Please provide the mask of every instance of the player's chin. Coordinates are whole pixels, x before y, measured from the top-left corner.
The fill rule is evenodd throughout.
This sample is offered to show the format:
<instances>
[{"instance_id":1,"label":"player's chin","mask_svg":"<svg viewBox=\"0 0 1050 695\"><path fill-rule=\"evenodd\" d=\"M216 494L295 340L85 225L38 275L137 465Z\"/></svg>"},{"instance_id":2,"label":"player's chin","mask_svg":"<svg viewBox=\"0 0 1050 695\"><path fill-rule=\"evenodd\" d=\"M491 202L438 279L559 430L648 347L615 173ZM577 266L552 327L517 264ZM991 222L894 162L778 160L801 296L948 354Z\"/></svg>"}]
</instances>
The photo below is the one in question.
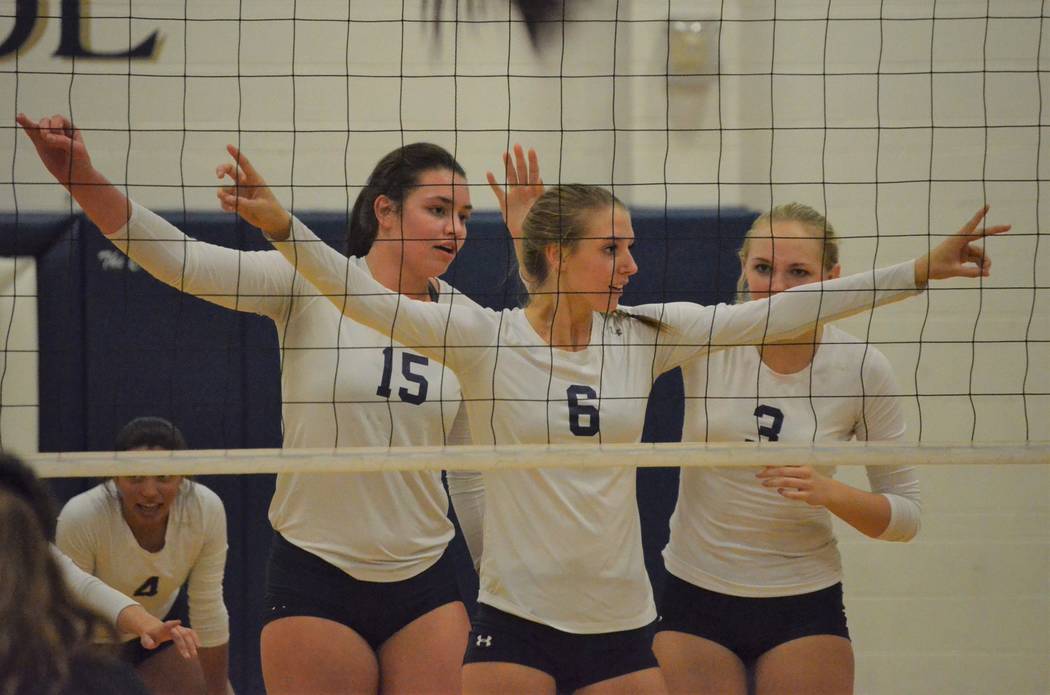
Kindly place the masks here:
<instances>
[{"instance_id":1,"label":"player's chin","mask_svg":"<svg viewBox=\"0 0 1050 695\"><path fill-rule=\"evenodd\" d=\"M449 253L442 251L435 251L428 260L426 274L430 277L437 277L445 273L455 257L455 253Z\"/></svg>"}]
</instances>

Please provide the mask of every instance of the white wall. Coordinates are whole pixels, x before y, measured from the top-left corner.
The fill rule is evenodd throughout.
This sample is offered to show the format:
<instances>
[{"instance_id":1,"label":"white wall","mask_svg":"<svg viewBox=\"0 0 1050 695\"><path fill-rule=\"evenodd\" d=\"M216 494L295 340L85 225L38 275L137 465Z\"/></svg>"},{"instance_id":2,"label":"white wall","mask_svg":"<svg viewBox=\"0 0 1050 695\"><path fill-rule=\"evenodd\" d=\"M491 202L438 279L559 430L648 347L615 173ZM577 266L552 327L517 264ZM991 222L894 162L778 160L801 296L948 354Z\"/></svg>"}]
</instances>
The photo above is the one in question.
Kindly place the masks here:
<instances>
[{"instance_id":1,"label":"white wall","mask_svg":"<svg viewBox=\"0 0 1050 695\"><path fill-rule=\"evenodd\" d=\"M621 20L571 23L536 53L501 3L473 3L475 22L449 23L435 36L418 0L402 2L296 2L292 2L191 0L138 3L129 26L126 1L92 1L91 43L95 48L121 48L158 28L164 38L155 61L106 63L56 60L57 20L47 20L32 48L0 63L0 114L72 112L87 137L97 165L149 206L214 210L214 166L223 159L223 143L238 141L293 207L346 209L377 157L404 141L431 139L454 149L477 185L509 142L521 141L539 148L546 181L575 180L609 184L634 205L745 205L759 209L795 198L822 207L845 238L843 265L854 272L915 255L961 224L985 199L993 204L992 220L1014 222L1014 234L989 242L996 274L980 284L964 282L848 322L849 329L881 345L896 367L914 438L926 441L1016 441L1047 438L1050 402L1050 243L1040 229L1050 218L1048 176L1050 35L1045 4L1036 0L967 1L716 2L705 0L595 0L578 3L577 19ZM1047 468L931 468L924 471L925 527L920 539L908 546L873 543L843 530L850 612L858 653L858 691L868 693L1047 693L1050 616L1050 482ZM3 167L18 183L0 186L0 209L69 209L63 191L48 182L22 135L0 127ZM703 23L697 53L667 53L668 17ZM490 193L481 185L473 191L476 206L491 207ZM0 35L12 20L0 17Z\"/></svg>"},{"instance_id":2,"label":"white wall","mask_svg":"<svg viewBox=\"0 0 1050 695\"><path fill-rule=\"evenodd\" d=\"M35 258L30 257L0 257L0 448L21 453L35 453L38 449L39 404L37 383L38 361L37 319L37 279Z\"/></svg>"}]
</instances>

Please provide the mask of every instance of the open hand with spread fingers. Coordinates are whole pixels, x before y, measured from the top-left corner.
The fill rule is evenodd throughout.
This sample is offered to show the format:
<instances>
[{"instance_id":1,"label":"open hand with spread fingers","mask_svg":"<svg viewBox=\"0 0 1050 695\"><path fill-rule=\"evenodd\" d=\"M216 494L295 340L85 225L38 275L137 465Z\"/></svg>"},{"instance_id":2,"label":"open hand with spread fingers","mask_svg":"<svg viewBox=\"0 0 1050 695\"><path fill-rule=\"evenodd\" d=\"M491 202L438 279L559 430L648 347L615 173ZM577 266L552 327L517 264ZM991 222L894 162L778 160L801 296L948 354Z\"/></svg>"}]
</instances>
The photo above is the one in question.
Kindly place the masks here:
<instances>
[{"instance_id":1,"label":"open hand with spread fingers","mask_svg":"<svg viewBox=\"0 0 1050 695\"><path fill-rule=\"evenodd\" d=\"M499 184L493 172L486 172L486 178L499 203L500 209L504 219L515 240L520 239L524 220L533 203L545 191L540 173L538 159L535 149L529 148L527 155L520 144L515 144L513 148L513 160L511 152L504 152L503 157L505 172L505 184Z\"/></svg>"}]
</instances>

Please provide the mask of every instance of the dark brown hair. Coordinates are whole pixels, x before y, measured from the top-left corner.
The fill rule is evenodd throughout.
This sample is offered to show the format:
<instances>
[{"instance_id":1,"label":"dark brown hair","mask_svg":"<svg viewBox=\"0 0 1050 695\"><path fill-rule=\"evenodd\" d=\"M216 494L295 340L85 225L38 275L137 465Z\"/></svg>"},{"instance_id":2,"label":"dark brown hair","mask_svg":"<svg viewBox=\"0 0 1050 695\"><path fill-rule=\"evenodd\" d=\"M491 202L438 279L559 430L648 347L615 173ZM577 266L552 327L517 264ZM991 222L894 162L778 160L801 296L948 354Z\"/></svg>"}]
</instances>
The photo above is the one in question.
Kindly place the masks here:
<instances>
[{"instance_id":1,"label":"dark brown hair","mask_svg":"<svg viewBox=\"0 0 1050 695\"><path fill-rule=\"evenodd\" d=\"M434 170L449 170L466 179L465 171L452 154L440 146L430 143L413 143L396 149L385 156L376 164L363 189L359 194L352 209L346 241L347 255L361 257L368 254L377 236L378 224L374 210L375 200L381 195L389 198L399 211L410 190L417 186L422 173Z\"/></svg>"},{"instance_id":2,"label":"dark brown hair","mask_svg":"<svg viewBox=\"0 0 1050 695\"><path fill-rule=\"evenodd\" d=\"M113 632L102 619L80 604L67 588L60 568L37 516L29 504L10 492L0 490L0 588L0 669L0 693L5 695L31 692L45 694L58 692L71 679L71 660L77 650L86 648L96 630Z\"/></svg>"}]
</instances>

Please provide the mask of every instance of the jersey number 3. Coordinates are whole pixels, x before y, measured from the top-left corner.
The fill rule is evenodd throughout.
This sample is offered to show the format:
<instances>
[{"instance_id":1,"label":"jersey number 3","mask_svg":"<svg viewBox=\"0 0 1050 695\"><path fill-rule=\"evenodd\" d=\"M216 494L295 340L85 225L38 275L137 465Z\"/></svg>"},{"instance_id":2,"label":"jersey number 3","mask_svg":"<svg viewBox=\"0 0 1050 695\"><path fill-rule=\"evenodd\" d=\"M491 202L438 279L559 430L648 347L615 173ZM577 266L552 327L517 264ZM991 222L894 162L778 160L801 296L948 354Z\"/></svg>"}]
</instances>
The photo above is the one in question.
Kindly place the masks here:
<instances>
[{"instance_id":1,"label":"jersey number 3","mask_svg":"<svg viewBox=\"0 0 1050 695\"><path fill-rule=\"evenodd\" d=\"M412 369L413 365L425 366L429 364L428 358L405 351L402 354L401 374L406 380L417 385L417 389L414 394L405 387L399 388L398 394L401 401L415 405L419 405L425 402L428 391L428 381L424 375L413 373ZM389 346L383 349L384 363L381 382L376 392L379 397L387 398L391 396L391 382L393 363L393 348Z\"/></svg>"},{"instance_id":2,"label":"jersey number 3","mask_svg":"<svg viewBox=\"0 0 1050 695\"><path fill-rule=\"evenodd\" d=\"M767 417L772 419L771 423L767 426L758 423L758 432L760 442L763 438L767 441L778 441L784 418L783 412L778 408L763 404L756 407L754 414L757 422L760 418Z\"/></svg>"}]
</instances>

